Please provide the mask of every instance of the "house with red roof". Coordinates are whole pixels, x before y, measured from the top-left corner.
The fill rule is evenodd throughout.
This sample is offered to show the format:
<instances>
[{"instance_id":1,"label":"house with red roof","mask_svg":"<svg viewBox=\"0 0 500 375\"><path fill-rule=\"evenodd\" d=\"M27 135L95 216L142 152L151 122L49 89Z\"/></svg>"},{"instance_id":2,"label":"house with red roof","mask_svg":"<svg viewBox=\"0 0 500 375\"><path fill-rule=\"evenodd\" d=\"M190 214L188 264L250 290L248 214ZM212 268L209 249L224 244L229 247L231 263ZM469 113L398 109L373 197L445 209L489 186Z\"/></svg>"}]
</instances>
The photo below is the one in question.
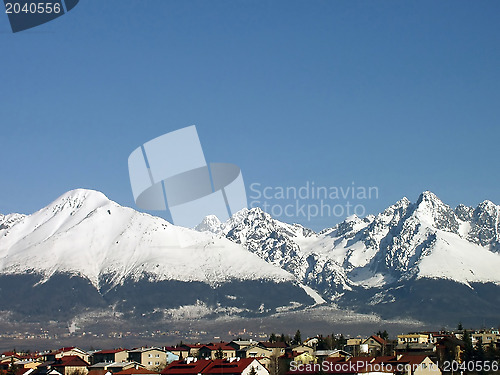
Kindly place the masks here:
<instances>
[{"instance_id":1,"label":"house with red roof","mask_svg":"<svg viewBox=\"0 0 500 375\"><path fill-rule=\"evenodd\" d=\"M210 360L193 358L192 357L182 360L174 361L168 365L162 370L161 374L166 375L197 375L201 374L206 367L213 362Z\"/></svg>"},{"instance_id":2,"label":"house with red roof","mask_svg":"<svg viewBox=\"0 0 500 375\"><path fill-rule=\"evenodd\" d=\"M376 356L385 355L387 344L386 340L385 340L378 336L374 335L372 335L362 342L361 347L361 348L365 348L360 351L368 354L373 357Z\"/></svg>"},{"instance_id":3,"label":"house with red roof","mask_svg":"<svg viewBox=\"0 0 500 375\"><path fill-rule=\"evenodd\" d=\"M250 375L254 371L256 375L269 375L269 371L260 363L258 359L254 358L233 358L229 359L221 359L213 360L210 365L205 368L200 374L207 375Z\"/></svg>"},{"instance_id":4,"label":"house with red roof","mask_svg":"<svg viewBox=\"0 0 500 375\"><path fill-rule=\"evenodd\" d=\"M67 355L69 356L64 356L55 360L51 366L50 364L50 368L55 370L60 373L64 375L68 375L72 374L77 373L84 375L88 375L88 367L90 364L79 356L75 355Z\"/></svg>"},{"instance_id":5,"label":"house with red roof","mask_svg":"<svg viewBox=\"0 0 500 375\"><path fill-rule=\"evenodd\" d=\"M67 356L78 356L84 360L84 361L89 362L90 358L89 354L85 351L77 347L64 347L54 351L52 351L44 355L45 359L45 361L53 361L61 358Z\"/></svg>"}]
</instances>

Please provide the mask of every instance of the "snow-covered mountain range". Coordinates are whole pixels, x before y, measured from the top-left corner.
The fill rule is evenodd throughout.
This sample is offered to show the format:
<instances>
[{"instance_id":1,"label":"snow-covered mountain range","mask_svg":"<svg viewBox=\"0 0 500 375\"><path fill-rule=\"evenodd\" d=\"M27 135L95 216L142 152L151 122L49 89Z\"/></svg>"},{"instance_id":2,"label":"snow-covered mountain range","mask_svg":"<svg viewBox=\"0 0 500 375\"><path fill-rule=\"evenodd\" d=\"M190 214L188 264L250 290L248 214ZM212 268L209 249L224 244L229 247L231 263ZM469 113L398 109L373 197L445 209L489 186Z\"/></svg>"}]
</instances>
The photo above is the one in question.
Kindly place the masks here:
<instances>
[{"instance_id":1,"label":"snow-covered mountain range","mask_svg":"<svg viewBox=\"0 0 500 375\"><path fill-rule=\"evenodd\" d=\"M9 306L0 306L0 310L26 310L25 297L12 292L12 285L16 284L16 291L25 290L33 302L30 315L54 314L54 310L63 311L68 318L72 311L110 306L123 312L135 312L140 305L139 313L156 312L184 306L206 304L216 309L222 307L237 313L272 312L275 308L309 306L322 299L314 291L297 281L295 277L286 271L266 262L256 255L225 238L173 225L162 219L121 206L96 191L78 189L64 194L46 207L31 215L0 215L0 301L10 301ZM52 295L65 296L56 300L62 305L55 309L50 301ZM256 295L246 298L245 288L254 290ZM268 290L265 298L260 298L263 289ZM42 306L36 305L37 298Z\"/></svg>"},{"instance_id":2,"label":"snow-covered mountain range","mask_svg":"<svg viewBox=\"0 0 500 375\"><path fill-rule=\"evenodd\" d=\"M166 280L199 281L214 285L231 279L246 280L258 278L277 281L283 281L292 279L288 273L263 261L258 257L226 239L172 225L160 218L141 213L108 200L102 193L88 190L75 190L65 194L48 206L30 216L10 215L0 219L0 273L8 274L37 273L48 279L57 271L84 277L99 289L104 279L114 285L119 284L129 278L139 280L146 275L151 280Z\"/></svg>"},{"instance_id":3,"label":"snow-covered mountain range","mask_svg":"<svg viewBox=\"0 0 500 375\"><path fill-rule=\"evenodd\" d=\"M480 313L483 318L495 317L500 293L500 207L487 200L474 208L461 205L453 210L431 192L423 192L415 203L403 198L376 216L361 218L353 216L333 227L317 233L300 225L280 222L258 208L240 211L223 224L214 216L207 217L194 230L175 226L159 218L121 206L95 191L79 189L64 194L46 207L31 215L0 215L0 302L10 298L12 305L0 309L18 311L10 287L15 282L19 289L47 299L46 293L69 295L74 306L61 306L70 314L75 309L112 306L123 313L153 311L203 303L216 312L246 314L272 313L278 309L302 309L320 302L388 316L465 320ZM476 310L457 309L465 300L476 304ZM46 314L55 310L37 307L29 315ZM76 298L82 289L86 300ZM71 284L71 292L64 288Z\"/></svg>"},{"instance_id":4,"label":"snow-covered mountain range","mask_svg":"<svg viewBox=\"0 0 500 375\"><path fill-rule=\"evenodd\" d=\"M378 215L359 218L353 215L334 227L316 233L297 224L291 225L275 220L268 214L257 208L241 211L226 223L221 223L213 216L206 218L196 229L215 233L243 246L263 259L288 271L304 283L318 289L323 294L333 297L359 286L367 288L381 286L398 281L423 278L446 279L469 285L475 282L500 284L500 207L486 200L475 208L460 205L454 211L431 192L423 192L414 205L405 197Z\"/></svg>"}]
</instances>

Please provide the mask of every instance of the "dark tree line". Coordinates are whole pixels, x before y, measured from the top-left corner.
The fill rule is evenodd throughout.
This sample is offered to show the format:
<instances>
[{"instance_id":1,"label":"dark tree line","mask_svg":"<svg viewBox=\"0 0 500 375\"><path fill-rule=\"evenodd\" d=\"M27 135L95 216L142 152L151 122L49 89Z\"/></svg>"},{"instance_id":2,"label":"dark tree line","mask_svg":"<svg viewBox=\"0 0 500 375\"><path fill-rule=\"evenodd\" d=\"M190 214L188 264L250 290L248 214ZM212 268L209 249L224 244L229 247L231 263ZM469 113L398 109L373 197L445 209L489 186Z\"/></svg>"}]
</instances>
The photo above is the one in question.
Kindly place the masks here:
<instances>
[{"instance_id":1,"label":"dark tree line","mask_svg":"<svg viewBox=\"0 0 500 375\"><path fill-rule=\"evenodd\" d=\"M331 335L324 336L322 335L318 336L318 342L316 346L317 351L318 350L325 350L344 349L345 346L347 341L343 335L343 334L339 335L335 335L333 332Z\"/></svg>"}]
</instances>

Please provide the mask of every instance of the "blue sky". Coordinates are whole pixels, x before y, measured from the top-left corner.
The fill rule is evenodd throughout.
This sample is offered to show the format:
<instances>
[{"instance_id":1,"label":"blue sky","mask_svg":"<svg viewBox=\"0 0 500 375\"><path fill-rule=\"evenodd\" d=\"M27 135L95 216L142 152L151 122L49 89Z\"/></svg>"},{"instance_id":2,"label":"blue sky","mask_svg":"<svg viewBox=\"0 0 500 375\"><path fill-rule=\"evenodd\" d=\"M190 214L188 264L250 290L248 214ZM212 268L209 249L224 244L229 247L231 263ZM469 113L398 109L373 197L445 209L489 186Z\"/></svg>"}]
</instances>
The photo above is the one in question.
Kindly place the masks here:
<instances>
[{"instance_id":1,"label":"blue sky","mask_svg":"<svg viewBox=\"0 0 500 375\"><path fill-rule=\"evenodd\" d=\"M308 181L324 186L377 186L379 198L361 202L369 213L377 213L405 195L414 202L422 191L431 190L452 207L460 203L474 205L487 198L500 205L498 149L500 134L500 1L241 1L83 0L71 12L47 24L12 35L5 13L0 18L1 67L0 72L0 113L1 119L0 212L32 213L66 191L81 187L99 190L122 205L134 207L127 169L127 156L142 143L170 131L196 123L207 161L234 163L241 167L247 187L256 182L264 186L302 186ZM334 225L340 217L294 218L282 218L317 229Z\"/></svg>"}]
</instances>

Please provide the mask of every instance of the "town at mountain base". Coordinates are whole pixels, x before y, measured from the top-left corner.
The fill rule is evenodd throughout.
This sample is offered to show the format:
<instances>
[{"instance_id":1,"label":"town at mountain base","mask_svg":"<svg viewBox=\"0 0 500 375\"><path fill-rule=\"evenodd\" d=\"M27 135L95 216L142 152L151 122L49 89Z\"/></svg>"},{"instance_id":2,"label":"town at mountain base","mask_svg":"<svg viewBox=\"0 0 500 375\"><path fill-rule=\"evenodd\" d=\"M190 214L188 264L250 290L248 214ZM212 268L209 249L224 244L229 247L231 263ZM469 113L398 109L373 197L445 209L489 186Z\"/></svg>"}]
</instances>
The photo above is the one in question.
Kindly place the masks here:
<instances>
[{"instance_id":1,"label":"town at mountain base","mask_svg":"<svg viewBox=\"0 0 500 375\"><path fill-rule=\"evenodd\" d=\"M249 336L228 341L178 343L174 345L166 343L160 346L145 345L128 349L117 345L98 349L72 346L57 349L13 350L0 353L0 375L196 375L309 375L320 374L343 375L439 375L457 372L495 374L500 371L500 333L497 329L466 330L460 323L458 329L449 331L416 331L391 337L385 330L369 336L345 336L341 334L319 334L303 339L301 331L297 330L293 336L273 333L258 341Z\"/></svg>"}]
</instances>

